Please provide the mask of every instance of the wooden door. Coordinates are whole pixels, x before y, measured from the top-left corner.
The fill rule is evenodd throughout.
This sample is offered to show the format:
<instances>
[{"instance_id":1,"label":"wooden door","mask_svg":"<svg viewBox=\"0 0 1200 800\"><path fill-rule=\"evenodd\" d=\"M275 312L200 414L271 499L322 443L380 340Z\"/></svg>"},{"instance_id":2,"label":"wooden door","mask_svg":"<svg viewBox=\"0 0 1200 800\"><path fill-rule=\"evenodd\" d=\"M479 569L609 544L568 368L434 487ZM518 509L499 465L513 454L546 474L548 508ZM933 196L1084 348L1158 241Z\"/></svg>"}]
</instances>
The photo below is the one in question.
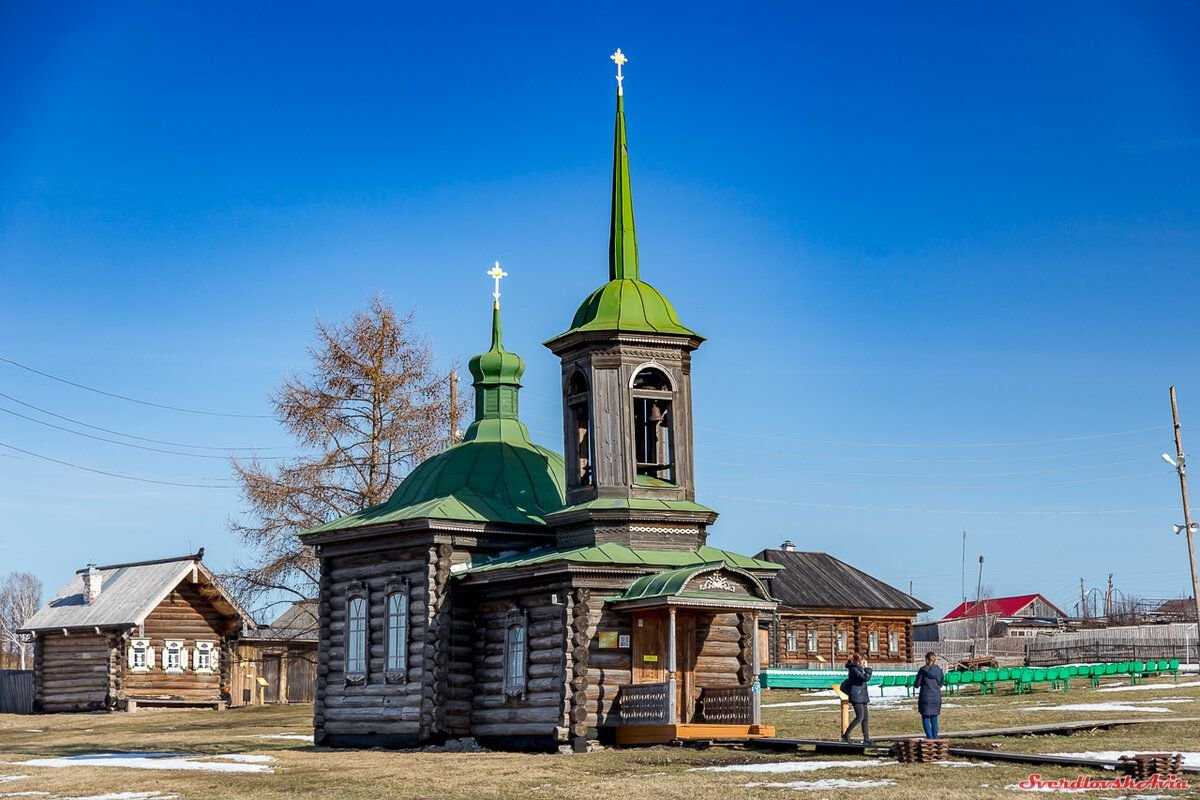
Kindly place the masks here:
<instances>
[{"instance_id":1,"label":"wooden door","mask_svg":"<svg viewBox=\"0 0 1200 800\"><path fill-rule=\"evenodd\" d=\"M650 683L660 683L666 681L666 646L667 636L665 616L659 613L636 614L633 620L632 637L632 680L633 684Z\"/></svg>"},{"instance_id":2,"label":"wooden door","mask_svg":"<svg viewBox=\"0 0 1200 800\"><path fill-rule=\"evenodd\" d=\"M311 654L292 652L289 657L287 672L287 703L306 703L313 702L315 691L316 670L315 659L315 652Z\"/></svg>"},{"instance_id":3,"label":"wooden door","mask_svg":"<svg viewBox=\"0 0 1200 800\"><path fill-rule=\"evenodd\" d=\"M696 616L684 612L678 612L676 618L676 706L679 723L690 723L694 720L696 700L699 691L695 681L696 644Z\"/></svg>"},{"instance_id":4,"label":"wooden door","mask_svg":"<svg viewBox=\"0 0 1200 800\"><path fill-rule=\"evenodd\" d=\"M262 663L262 678L267 682L263 689L263 703L279 703L280 665L280 656L276 655L263 656Z\"/></svg>"}]
</instances>

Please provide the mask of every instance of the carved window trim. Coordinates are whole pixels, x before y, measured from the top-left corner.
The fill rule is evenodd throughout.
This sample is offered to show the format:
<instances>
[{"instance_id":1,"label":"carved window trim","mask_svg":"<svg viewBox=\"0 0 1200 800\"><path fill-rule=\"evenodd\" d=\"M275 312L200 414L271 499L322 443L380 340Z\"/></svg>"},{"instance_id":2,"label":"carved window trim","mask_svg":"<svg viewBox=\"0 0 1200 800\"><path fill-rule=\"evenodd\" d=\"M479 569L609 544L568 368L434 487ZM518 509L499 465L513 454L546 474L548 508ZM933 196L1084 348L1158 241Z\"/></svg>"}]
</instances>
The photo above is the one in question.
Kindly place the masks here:
<instances>
[{"instance_id":1,"label":"carved window trim","mask_svg":"<svg viewBox=\"0 0 1200 800\"><path fill-rule=\"evenodd\" d=\"M819 648L818 632L814 629L809 628L806 632L806 652L811 653L817 653Z\"/></svg>"},{"instance_id":2,"label":"carved window trim","mask_svg":"<svg viewBox=\"0 0 1200 800\"><path fill-rule=\"evenodd\" d=\"M218 650L214 641L196 641L192 654L192 663L193 671L199 674L212 674L216 672L218 660L217 656Z\"/></svg>"},{"instance_id":3,"label":"carved window trim","mask_svg":"<svg viewBox=\"0 0 1200 800\"><path fill-rule=\"evenodd\" d=\"M385 585L385 610L384 629L385 637L384 677L386 683L403 683L407 681L410 646L411 621L410 616L410 583L407 577L396 577ZM394 648L395 644L393 634L395 628L402 629L401 653L398 666L393 664ZM393 623L393 599L399 599L401 603L398 626Z\"/></svg>"},{"instance_id":4,"label":"carved window trim","mask_svg":"<svg viewBox=\"0 0 1200 800\"><path fill-rule=\"evenodd\" d=\"M370 654L370 619L368 586L360 582L348 585L345 591L346 603L345 607L344 652L344 670L346 685L366 685L368 678ZM361 641L356 643L354 640L359 634L355 620L354 609L357 602L362 602L362 618Z\"/></svg>"},{"instance_id":5,"label":"carved window trim","mask_svg":"<svg viewBox=\"0 0 1200 800\"><path fill-rule=\"evenodd\" d=\"M162 665L165 672L172 674L182 674L187 670L188 652L182 639L165 640L162 652Z\"/></svg>"},{"instance_id":6,"label":"carved window trim","mask_svg":"<svg viewBox=\"0 0 1200 800\"><path fill-rule=\"evenodd\" d=\"M835 646L838 653L843 653L847 652L848 644L848 635L846 630L842 628L838 628L836 632L836 642Z\"/></svg>"},{"instance_id":7,"label":"carved window trim","mask_svg":"<svg viewBox=\"0 0 1200 800\"><path fill-rule=\"evenodd\" d=\"M154 648L150 646L150 640L146 638L134 638L129 641L128 662L131 672L143 673L148 672L154 667ZM143 656L139 665L138 655Z\"/></svg>"},{"instance_id":8,"label":"carved window trim","mask_svg":"<svg viewBox=\"0 0 1200 800\"><path fill-rule=\"evenodd\" d=\"M873 629L868 632L868 655L874 655L879 652L879 632Z\"/></svg>"},{"instance_id":9,"label":"carved window trim","mask_svg":"<svg viewBox=\"0 0 1200 800\"><path fill-rule=\"evenodd\" d=\"M527 688L529 651L528 634L528 615L524 610L514 609L505 614L504 623L503 667L504 671L502 685L505 699L519 699L524 697ZM520 647L520 652L514 652L515 647Z\"/></svg>"}]
</instances>

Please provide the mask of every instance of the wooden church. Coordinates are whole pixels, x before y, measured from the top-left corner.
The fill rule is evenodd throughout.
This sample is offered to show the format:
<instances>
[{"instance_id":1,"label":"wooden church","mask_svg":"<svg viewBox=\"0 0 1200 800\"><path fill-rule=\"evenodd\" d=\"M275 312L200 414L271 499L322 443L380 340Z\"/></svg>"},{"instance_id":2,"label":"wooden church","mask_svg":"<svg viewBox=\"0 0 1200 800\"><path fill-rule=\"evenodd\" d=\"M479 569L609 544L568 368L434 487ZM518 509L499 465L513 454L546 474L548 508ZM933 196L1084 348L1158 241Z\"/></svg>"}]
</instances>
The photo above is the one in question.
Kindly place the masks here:
<instances>
[{"instance_id":1,"label":"wooden church","mask_svg":"<svg viewBox=\"0 0 1200 800\"><path fill-rule=\"evenodd\" d=\"M300 534L320 558L318 673L314 713L315 741L326 746L409 746L471 735L490 747L522 749L586 748L588 738L631 744L695 738L733 738L774 733L760 722L758 620L777 606L763 583L779 566L707 545L707 530L718 514L694 499L691 357L704 339L682 322L666 296L641 278L635 233L619 52L608 280L582 301L568 328L545 343L560 360L565 458L533 441L518 414L524 361L502 343L497 264L489 350L470 361L476 413L462 442L420 464L384 503Z\"/></svg>"}]
</instances>

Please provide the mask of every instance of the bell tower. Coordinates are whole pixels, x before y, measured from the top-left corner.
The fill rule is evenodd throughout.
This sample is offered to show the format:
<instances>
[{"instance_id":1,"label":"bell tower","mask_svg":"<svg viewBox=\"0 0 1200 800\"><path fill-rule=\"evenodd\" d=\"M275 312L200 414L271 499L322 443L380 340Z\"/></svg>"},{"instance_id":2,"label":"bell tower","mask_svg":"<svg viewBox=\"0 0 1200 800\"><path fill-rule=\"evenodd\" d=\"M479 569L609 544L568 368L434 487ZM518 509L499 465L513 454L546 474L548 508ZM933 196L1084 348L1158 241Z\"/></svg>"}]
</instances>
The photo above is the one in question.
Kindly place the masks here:
<instances>
[{"instance_id":1,"label":"bell tower","mask_svg":"<svg viewBox=\"0 0 1200 800\"><path fill-rule=\"evenodd\" d=\"M590 294L579 307L568 330L545 343L562 363L567 508L546 518L558 529L559 544L569 546L613 541L635 547L692 549L705 543L707 526L715 520L717 513L695 502L691 389L691 355L704 339L681 322L673 306L662 293L641 279L634 219L623 94L625 55L618 49L611 58L618 66L610 229L608 282Z\"/></svg>"}]
</instances>

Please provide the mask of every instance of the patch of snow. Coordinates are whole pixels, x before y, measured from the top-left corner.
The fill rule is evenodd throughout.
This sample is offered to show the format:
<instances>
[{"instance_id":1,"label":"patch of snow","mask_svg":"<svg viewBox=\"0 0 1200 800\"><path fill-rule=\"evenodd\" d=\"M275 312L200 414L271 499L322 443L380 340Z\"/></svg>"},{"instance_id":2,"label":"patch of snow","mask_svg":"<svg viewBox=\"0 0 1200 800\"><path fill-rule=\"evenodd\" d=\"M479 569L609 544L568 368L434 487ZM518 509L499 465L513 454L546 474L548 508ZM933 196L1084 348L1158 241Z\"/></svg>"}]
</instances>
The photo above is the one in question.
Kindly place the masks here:
<instances>
[{"instance_id":1,"label":"patch of snow","mask_svg":"<svg viewBox=\"0 0 1200 800\"><path fill-rule=\"evenodd\" d=\"M210 757L214 759L226 760L244 763L269 763L275 761L275 757L268 755L244 754L224 754Z\"/></svg>"},{"instance_id":2,"label":"patch of snow","mask_svg":"<svg viewBox=\"0 0 1200 800\"><path fill-rule=\"evenodd\" d=\"M1122 756L1130 756L1146 752L1165 752L1161 751L1095 751L1052 753L1042 754L1069 757L1116 761ZM1200 768L1200 752L1182 752L1184 766ZM1167 752L1175 752L1168 748Z\"/></svg>"},{"instance_id":3,"label":"patch of snow","mask_svg":"<svg viewBox=\"0 0 1200 800\"><path fill-rule=\"evenodd\" d=\"M0 775L0 783L6 783L13 782L19 780L27 779L30 776L21 774L15 775Z\"/></svg>"},{"instance_id":4,"label":"patch of snow","mask_svg":"<svg viewBox=\"0 0 1200 800\"><path fill-rule=\"evenodd\" d=\"M303 741L311 743L315 740L313 734L303 734L285 733L283 734L262 734L254 736L253 738L268 739L290 740Z\"/></svg>"},{"instance_id":5,"label":"patch of snow","mask_svg":"<svg viewBox=\"0 0 1200 800\"><path fill-rule=\"evenodd\" d=\"M128 792L108 793L99 795L79 796L75 796L62 798L62 800L177 800L179 796L176 794L164 794L154 791L147 792Z\"/></svg>"},{"instance_id":6,"label":"patch of snow","mask_svg":"<svg viewBox=\"0 0 1200 800\"><path fill-rule=\"evenodd\" d=\"M994 763L981 761L937 761L932 762L940 766L955 768L992 767L996 765L992 764Z\"/></svg>"},{"instance_id":7,"label":"patch of snow","mask_svg":"<svg viewBox=\"0 0 1200 800\"><path fill-rule=\"evenodd\" d=\"M894 785L895 781L890 779L868 780L856 779L829 778L812 781L774 782L745 784L746 788L771 788L788 789L800 791L817 791L835 789L856 789L886 787Z\"/></svg>"},{"instance_id":8,"label":"patch of snow","mask_svg":"<svg viewBox=\"0 0 1200 800\"><path fill-rule=\"evenodd\" d=\"M92 767L115 767L131 769L157 770L273 773L274 769L265 765L253 763L228 763L198 760L202 756L188 756L178 753L154 753L101 752L61 757L32 759L20 763L24 766L59 768L83 766Z\"/></svg>"},{"instance_id":9,"label":"patch of snow","mask_svg":"<svg viewBox=\"0 0 1200 800\"><path fill-rule=\"evenodd\" d=\"M1022 707L1020 710L1024 712L1037 711L1081 711L1094 712L1171 713L1171 709L1161 707L1138 705L1131 703L1114 703L1087 703L1038 705Z\"/></svg>"},{"instance_id":10,"label":"patch of snow","mask_svg":"<svg viewBox=\"0 0 1200 800\"><path fill-rule=\"evenodd\" d=\"M1145 684L1135 686L1125 685L1109 685L1096 691L1101 692L1151 691L1168 689L1200 687L1200 681L1191 681L1193 682L1173 683Z\"/></svg>"},{"instance_id":11,"label":"patch of snow","mask_svg":"<svg viewBox=\"0 0 1200 800\"><path fill-rule=\"evenodd\" d=\"M1070 793L1072 794L1085 793L1092 790L1081 788L1055 788L1047 786L1039 786L1023 787L1017 784L1010 784L1005 786L1005 788L1012 791L1029 792L1037 792Z\"/></svg>"},{"instance_id":12,"label":"patch of snow","mask_svg":"<svg viewBox=\"0 0 1200 800\"><path fill-rule=\"evenodd\" d=\"M689 769L689 771L722 772L790 773L796 773L838 768L851 768L879 766L889 762L874 760L847 760L839 761L827 760L771 762L696 768Z\"/></svg>"},{"instance_id":13,"label":"patch of snow","mask_svg":"<svg viewBox=\"0 0 1200 800\"><path fill-rule=\"evenodd\" d=\"M21 797L36 797L49 796L50 792L40 791L22 791L20 792L14 792L0 793L0 798Z\"/></svg>"}]
</instances>

